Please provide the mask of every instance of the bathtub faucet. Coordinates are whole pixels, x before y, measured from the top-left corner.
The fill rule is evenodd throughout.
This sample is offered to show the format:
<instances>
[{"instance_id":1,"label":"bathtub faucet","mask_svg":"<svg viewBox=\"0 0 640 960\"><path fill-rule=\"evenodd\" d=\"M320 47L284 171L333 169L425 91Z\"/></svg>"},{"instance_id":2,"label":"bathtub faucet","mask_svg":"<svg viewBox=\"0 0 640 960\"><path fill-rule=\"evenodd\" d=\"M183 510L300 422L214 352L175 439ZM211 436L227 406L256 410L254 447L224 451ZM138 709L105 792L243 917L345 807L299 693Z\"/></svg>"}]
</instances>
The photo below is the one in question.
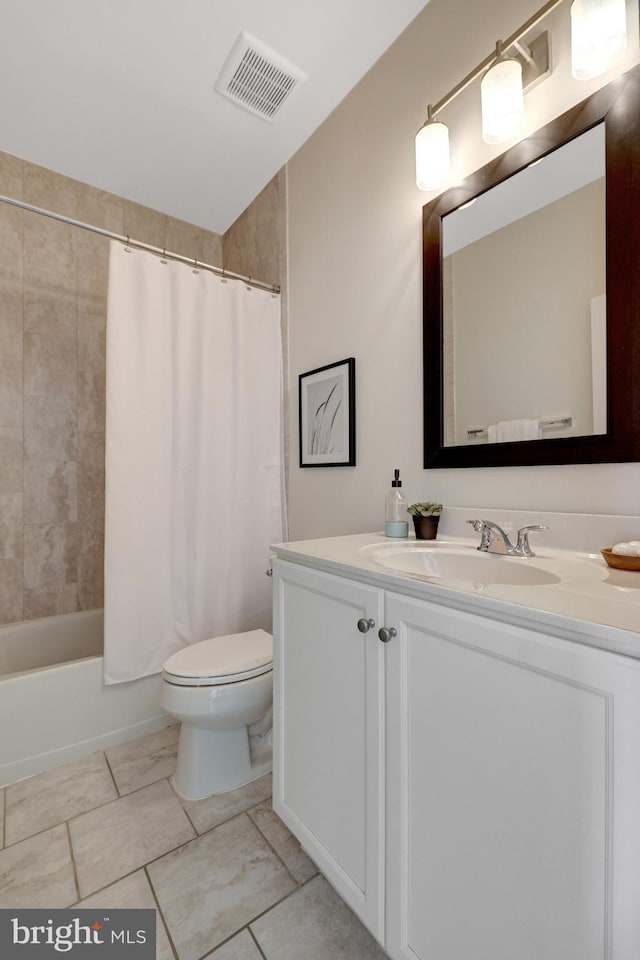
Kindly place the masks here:
<instances>
[{"instance_id":1,"label":"bathtub faucet","mask_svg":"<svg viewBox=\"0 0 640 960\"><path fill-rule=\"evenodd\" d=\"M476 548L483 552L528 558L536 556L529 544L529 533L533 531L545 531L549 527L542 525L528 525L518 530L517 544L513 545L505 531L498 524L489 520L476 519L465 521L481 534L480 545Z\"/></svg>"}]
</instances>

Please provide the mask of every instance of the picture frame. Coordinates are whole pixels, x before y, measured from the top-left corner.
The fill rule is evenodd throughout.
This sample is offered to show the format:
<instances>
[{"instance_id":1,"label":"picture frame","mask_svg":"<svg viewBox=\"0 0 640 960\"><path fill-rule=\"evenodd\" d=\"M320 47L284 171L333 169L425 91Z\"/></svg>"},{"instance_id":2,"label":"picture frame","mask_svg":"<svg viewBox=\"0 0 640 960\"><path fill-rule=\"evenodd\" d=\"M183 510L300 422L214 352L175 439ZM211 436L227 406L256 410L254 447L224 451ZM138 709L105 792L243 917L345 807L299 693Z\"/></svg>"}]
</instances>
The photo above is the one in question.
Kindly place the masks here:
<instances>
[{"instance_id":1,"label":"picture frame","mask_svg":"<svg viewBox=\"0 0 640 960\"><path fill-rule=\"evenodd\" d=\"M301 468L307 467L356 466L355 429L355 359L351 357L307 372L299 375L299 464Z\"/></svg>"}]
</instances>

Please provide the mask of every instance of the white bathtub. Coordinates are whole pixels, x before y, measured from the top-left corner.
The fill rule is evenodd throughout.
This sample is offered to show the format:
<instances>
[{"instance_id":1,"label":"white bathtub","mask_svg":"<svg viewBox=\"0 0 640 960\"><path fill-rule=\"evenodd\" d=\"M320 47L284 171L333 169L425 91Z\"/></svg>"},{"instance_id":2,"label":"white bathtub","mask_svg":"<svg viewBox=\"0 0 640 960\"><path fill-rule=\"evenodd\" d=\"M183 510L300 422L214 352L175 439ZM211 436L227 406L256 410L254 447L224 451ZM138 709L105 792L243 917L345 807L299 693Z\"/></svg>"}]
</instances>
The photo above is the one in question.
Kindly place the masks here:
<instances>
[{"instance_id":1,"label":"white bathtub","mask_svg":"<svg viewBox=\"0 0 640 960\"><path fill-rule=\"evenodd\" d=\"M174 721L158 705L160 686L160 674L127 683L105 687L102 676L103 610L95 610L0 626L0 786L87 754L159 729Z\"/></svg>"}]
</instances>

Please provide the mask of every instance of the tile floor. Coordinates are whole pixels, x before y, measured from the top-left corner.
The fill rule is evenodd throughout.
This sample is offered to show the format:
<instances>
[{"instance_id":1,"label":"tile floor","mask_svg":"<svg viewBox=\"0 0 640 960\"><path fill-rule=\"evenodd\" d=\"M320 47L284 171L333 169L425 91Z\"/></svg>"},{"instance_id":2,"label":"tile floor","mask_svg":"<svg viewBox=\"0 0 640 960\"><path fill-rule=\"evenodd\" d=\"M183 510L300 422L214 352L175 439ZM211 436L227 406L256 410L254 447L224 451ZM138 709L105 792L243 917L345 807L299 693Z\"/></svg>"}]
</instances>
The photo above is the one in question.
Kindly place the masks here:
<instances>
[{"instance_id":1,"label":"tile floor","mask_svg":"<svg viewBox=\"0 0 640 960\"><path fill-rule=\"evenodd\" d=\"M384 960L385 954L316 869L272 809L270 775L226 795L193 802L178 799L169 782L175 766L179 726L175 726L61 766L0 789L0 907L154 907L157 911L157 960Z\"/></svg>"}]
</instances>

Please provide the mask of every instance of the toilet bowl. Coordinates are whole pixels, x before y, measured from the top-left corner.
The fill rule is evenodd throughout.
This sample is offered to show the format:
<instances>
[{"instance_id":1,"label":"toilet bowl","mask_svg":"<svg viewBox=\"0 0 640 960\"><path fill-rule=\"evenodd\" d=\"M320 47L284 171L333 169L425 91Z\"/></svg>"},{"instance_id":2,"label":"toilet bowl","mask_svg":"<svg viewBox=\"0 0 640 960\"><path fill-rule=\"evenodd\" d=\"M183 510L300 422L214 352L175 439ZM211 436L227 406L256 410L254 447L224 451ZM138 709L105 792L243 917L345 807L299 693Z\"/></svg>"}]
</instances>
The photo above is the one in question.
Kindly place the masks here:
<instances>
[{"instance_id":1,"label":"toilet bowl","mask_svg":"<svg viewBox=\"0 0 640 960\"><path fill-rule=\"evenodd\" d=\"M263 629L208 639L188 646L168 658L163 665L160 705L182 723L174 785L183 798L193 800L234 789L270 771L272 766L271 738L273 650L272 636Z\"/></svg>"}]
</instances>

